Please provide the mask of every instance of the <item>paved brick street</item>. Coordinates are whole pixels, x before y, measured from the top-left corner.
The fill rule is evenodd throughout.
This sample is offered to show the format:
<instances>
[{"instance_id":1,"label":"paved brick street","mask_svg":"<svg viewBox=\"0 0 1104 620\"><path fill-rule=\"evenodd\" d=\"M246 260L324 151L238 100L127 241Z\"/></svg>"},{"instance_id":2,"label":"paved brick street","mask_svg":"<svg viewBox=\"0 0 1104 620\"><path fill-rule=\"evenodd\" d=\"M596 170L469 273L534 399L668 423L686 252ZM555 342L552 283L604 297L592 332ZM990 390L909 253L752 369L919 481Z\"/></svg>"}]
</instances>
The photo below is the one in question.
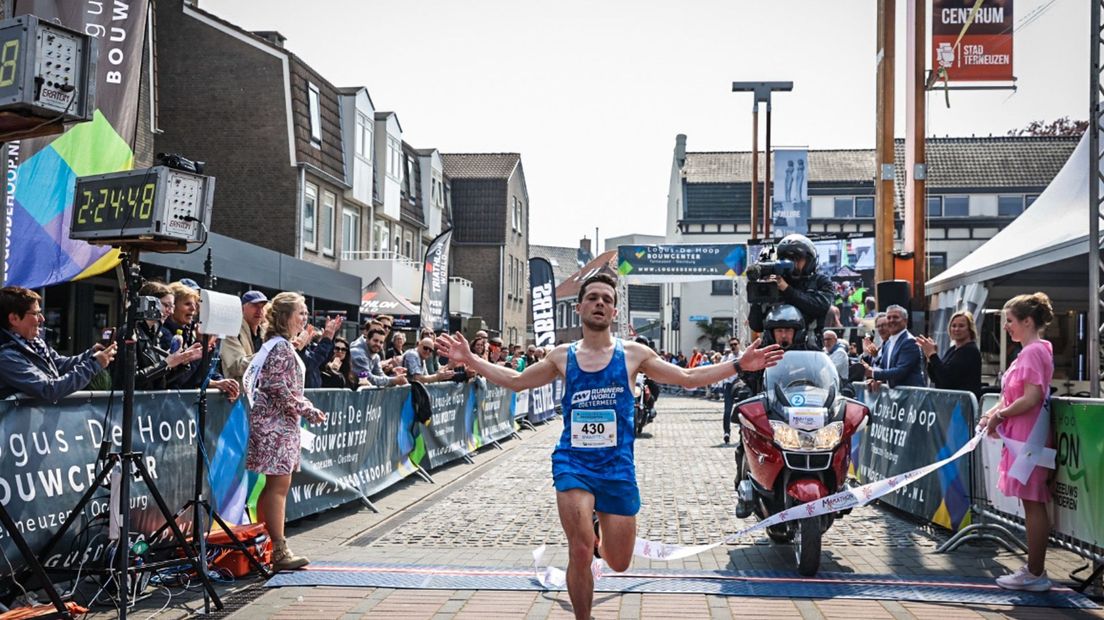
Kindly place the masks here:
<instances>
[{"instance_id":1,"label":"paved brick street","mask_svg":"<svg viewBox=\"0 0 1104 620\"><path fill-rule=\"evenodd\" d=\"M561 424L556 421L503 444L504 450L486 449L475 457L476 465L454 464L433 473L437 484L409 481L375 499L380 515L355 506L339 509L289 528L293 548L315 560L522 567L532 565L531 551L542 543L549 546L548 560L555 566L566 567L565 539L558 528L548 458ZM720 444L720 404L696 399L666 398L660 401L660 414L636 449L642 504L639 536L655 540L693 544L713 542L744 525L732 516L733 448ZM359 588L264 588L255 584L229 598L231 618L342 618L365 617L424 618L571 618L566 593L406 590ZM677 594L598 594L596 598L595 618L895 618L1104 618L1104 614L1045 609L850 600L774 599ZM937 529L919 526L882 507L866 507L837 522L826 536L822 571L908 575L994 577L1020 565L1024 559L990 546L964 546L951 555L934 554L934 549L947 535ZM678 562L633 561L633 568L662 567L666 568L793 571L791 547L770 545L764 534ZM1051 576L1063 580L1084 562L1065 551L1052 550L1047 565ZM160 593L143 602L135 617L144 617L166 602ZM181 616L186 609L175 600L162 617Z\"/></svg>"}]
</instances>

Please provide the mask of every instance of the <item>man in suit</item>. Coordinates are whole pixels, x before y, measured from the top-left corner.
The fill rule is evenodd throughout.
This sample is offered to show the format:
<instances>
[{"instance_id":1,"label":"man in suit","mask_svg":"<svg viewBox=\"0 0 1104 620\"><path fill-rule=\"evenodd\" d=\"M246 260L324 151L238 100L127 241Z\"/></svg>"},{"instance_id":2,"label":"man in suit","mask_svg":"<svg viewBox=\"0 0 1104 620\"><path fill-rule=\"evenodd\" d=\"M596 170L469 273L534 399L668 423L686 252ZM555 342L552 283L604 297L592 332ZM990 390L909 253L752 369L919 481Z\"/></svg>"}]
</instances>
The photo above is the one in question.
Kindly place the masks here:
<instances>
[{"instance_id":1,"label":"man in suit","mask_svg":"<svg viewBox=\"0 0 1104 620\"><path fill-rule=\"evenodd\" d=\"M866 377L878 383L885 382L892 388L905 386L918 387L926 387L923 375L923 359L912 335L907 330L907 311L899 305L890 305L886 311L886 327L890 337L884 341L880 353L874 361L876 366L866 365Z\"/></svg>"},{"instance_id":2,"label":"man in suit","mask_svg":"<svg viewBox=\"0 0 1104 620\"><path fill-rule=\"evenodd\" d=\"M93 376L112 362L116 352L116 345L113 341L106 347L99 344L79 355L69 357L58 354L38 335L44 322L38 294L26 288L12 286L0 289L0 399L16 393L24 393L35 398L53 402L87 386Z\"/></svg>"}]
</instances>

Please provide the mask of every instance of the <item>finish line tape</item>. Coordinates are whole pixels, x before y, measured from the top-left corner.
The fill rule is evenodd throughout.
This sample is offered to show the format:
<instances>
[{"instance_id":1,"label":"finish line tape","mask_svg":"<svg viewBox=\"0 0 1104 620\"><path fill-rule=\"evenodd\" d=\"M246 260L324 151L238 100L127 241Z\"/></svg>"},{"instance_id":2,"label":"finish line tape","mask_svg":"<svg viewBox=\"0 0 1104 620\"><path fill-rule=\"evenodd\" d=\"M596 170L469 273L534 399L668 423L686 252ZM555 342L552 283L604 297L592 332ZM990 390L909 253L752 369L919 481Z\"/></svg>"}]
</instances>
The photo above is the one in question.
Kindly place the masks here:
<instances>
[{"instance_id":1,"label":"finish line tape","mask_svg":"<svg viewBox=\"0 0 1104 620\"><path fill-rule=\"evenodd\" d=\"M637 537L633 551L635 556L653 560L668 561L687 558L727 544L733 544L741 537L764 528L795 520L815 517L864 505L906 486L974 450L986 434L984 430L979 430L972 439L950 457L917 469L840 492L815 501L790 508L725 537L721 542L706 545L684 546L647 540ZM562 588L566 583L566 572L560 568L542 565L546 547L542 545L533 551L534 568L538 582L545 588ZM590 566L595 579L600 578L609 568L602 559L595 559Z\"/></svg>"}]
</instances>

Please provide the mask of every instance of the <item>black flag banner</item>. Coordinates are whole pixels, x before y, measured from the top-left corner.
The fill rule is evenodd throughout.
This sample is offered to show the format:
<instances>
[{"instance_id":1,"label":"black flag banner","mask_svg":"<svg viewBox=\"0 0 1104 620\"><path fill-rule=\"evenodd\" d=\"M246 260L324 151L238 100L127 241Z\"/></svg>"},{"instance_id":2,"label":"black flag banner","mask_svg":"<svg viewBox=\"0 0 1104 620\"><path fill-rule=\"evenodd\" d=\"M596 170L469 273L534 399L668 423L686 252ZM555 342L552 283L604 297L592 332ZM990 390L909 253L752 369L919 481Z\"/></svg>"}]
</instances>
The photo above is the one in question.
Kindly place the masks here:
<instances>
[{"instance_id":1,"label":"black flag banner","mask_svg":"<svg viewBox=\"0 0 1104 620\"><path fill-rule=\"evenodd\" d=\"M536 346L556 345L555 324L555 283L554 274L551 263L547 259L535 257L529 259L529 266L533 327Z\"/></svg>"},{"instance_id":2,"label":"black flag banner","mask_svg":"<svg viewBox=\"0 0 1104 620\"><path fill-rule=\"evenodd\" d=\"M449 254L452 232L450 228L437 236L428 247L425 254L420 311L421 327L428 327L436 331L448 330L449 317Z\"/></svg>"}]
</instances>

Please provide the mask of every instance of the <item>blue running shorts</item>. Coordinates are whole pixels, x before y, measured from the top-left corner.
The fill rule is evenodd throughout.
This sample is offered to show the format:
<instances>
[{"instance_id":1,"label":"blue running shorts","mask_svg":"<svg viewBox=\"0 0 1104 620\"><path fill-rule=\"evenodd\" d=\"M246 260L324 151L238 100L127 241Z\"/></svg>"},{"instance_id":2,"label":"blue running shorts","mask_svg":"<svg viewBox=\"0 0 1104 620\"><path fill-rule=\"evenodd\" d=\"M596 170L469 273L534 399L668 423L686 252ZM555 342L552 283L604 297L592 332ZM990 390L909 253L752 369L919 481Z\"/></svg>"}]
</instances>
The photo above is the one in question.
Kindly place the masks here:
<instances>
[{"instance_id":1,"label":"blue running shorts","mask_svg":"<svg viewBox=\"0 0 1104 620\"><path fill-rule=\"evenodd\" d=\"M627 516L635 516L640 510L640 497L638 488L635 482L605 480L578 474L564 473L554 477L554 486L559 493L572 489L581 489L593 495L595 499L595 510L599 512Z\"/></svg>"}]
</instances>

